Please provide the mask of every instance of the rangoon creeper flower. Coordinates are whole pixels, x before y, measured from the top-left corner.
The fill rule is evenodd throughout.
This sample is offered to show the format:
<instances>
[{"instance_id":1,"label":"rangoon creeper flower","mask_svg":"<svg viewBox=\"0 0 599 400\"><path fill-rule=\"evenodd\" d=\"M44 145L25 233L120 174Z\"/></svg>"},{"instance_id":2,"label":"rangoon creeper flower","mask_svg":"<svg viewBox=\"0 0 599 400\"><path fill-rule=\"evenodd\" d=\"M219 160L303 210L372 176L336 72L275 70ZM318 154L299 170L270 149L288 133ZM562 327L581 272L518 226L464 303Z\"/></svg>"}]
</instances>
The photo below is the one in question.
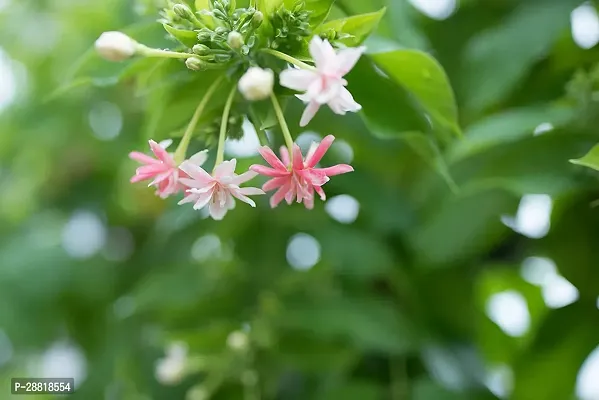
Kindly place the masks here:
<instances>
[{"instance_id":1,"label":"rangoon creeper flower","mask_svg":"<svg viewBox=\"0 0 599 400\"><path fill-rule=\"evenodd\" d=\"M115 31L103 32L95 43L95 47L98 53L104 58L110 61L114 61L116 62L125 60L135 55L138 46L137 42L122 32Z\"/></svg>"},{"instance_id":2,"label":"rangoon creeper flower","mask_svg":"<svg viewBox=\"0 0 599 400\"><path fill-rule=\"evenodd\" d=\"M172 155L165 150L172 144L172 140L168 140L164 141L159 144L152 140L149 140L150 147L156 158L147 155L139 152L131 152L128 157L143 164L145 164L136 170L136 174L131 179L131 183L136 183L141 181L153 179L149 186L155 186L157 190L156 194L164 199L186 188L181 182L179 178L186 176L179 169ZM204 164L207 159L207 150L203 150L190 158L188 162L195 165L200 166Z\"/></svg>"},{"instance_id":3,"label":"rangoon creeper flower","mask_svg":"<svg viewBox=\"0 0 599 400\"><path fill-rule=\"evenodd\" d=\"M293 147L293 160L291 161L286 147L280 148L281 158L280 160L269 147L264 146L259 150L261 155L272 168L260 165L251 165L250 170L269 177L273 178L264 184L262 189L266 192L278 189L270 200L271 207L275 209L284 199L290 205L295 198L298 203L303 203L307 209L312 209L314 205L314 191L318 194L323 201L327 199L322 186L329 181L329 177L354 171L350 165L341 164L326 168L315 168L328 150L335 139L333 135L328 135L318 144L313 142L304 160L301 150L296 143Z\"/></svg>"},{"instance_id":4,"label":"rangoon creeper flower","mask_svg":"<svg viewBox=\"0 0 599 400\"><path fill-rule=\"evenodd\" d=\"M256 101L267 99L272 94L274 85L274 72L269 69L264 69L257 67L250 67L240 80L238 86L241 93L247 100Z\"/></svg>"},{"instance_id":5,"label":"rangoon creeper flower","mask_svg":"<svg viewBox=\"0 0 599 400\"><path fill-rule=\"evenodd\" d=\"M307 105L300 122L300 126L306 126L312 119L322 105L326 104L337 114L344 115L348 112L356 112L361 110L361 105L354 100L351 94L345 87L348 83L343 77L353 68L366 49L365 47L343 49L336 53L332 46L327 40L322 40L319 36L314 36L310 43L309 49L317 70L290 68L280 73L280 84L285 87L306 93L296 96Z\"/></svg>"},{"instance_id":6,"label":"rangoon creeper flower","mask_svg":"<svg viewBox=\"0 0 599 400\"><path fill-rule=\"evenodd\" d=\"M236 163L236 159L223 162L216 167L212 175L196 164L186 161L181 164L180 169L187 174L191 178L181 178L180 181L185 185L189 187L187 191L188 195L184 199L179 202L179 206L186 203L194 203L194 209L199 210L209 205L210 216L215 220L222 220L228 211L235 207L235 197L253 207L256 207L255 201L246 196L265 194L263 191L257 188L249 187L240 188L240 184L247 182L257 176L256 172L248 171L240 175L235 174Z\"/></svg>"}]
</instances>

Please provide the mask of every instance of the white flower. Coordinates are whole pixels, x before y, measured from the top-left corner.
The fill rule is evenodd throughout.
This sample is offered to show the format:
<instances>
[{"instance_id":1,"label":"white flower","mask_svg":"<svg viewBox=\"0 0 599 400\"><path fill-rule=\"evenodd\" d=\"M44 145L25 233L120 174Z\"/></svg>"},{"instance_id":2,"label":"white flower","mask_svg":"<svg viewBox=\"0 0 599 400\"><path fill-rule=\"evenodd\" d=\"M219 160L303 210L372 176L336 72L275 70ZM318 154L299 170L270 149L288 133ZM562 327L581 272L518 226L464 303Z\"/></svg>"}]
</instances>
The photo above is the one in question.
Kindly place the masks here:
<instances>
[{"instance_id":1,"label":"white flower","mask_svg":"<svg viewBox=\"0 0 599 400\"><path fill-rule=\"evenodd\" d=\"M240 80L238 86L240 91L246 99L252 101L263 100L269 97L273 91L274 83L274 72L269 69L264 69L257 67L250 67Z\"/></svg>"},{"instance_id":2,"label":"white flower","mask_svg":"<svg viewBox=\"0 0 599 400\"><path fill-rule=\"evenodd\" d=\"M122 32L114 31L102 33L95 43L95 47L98 53L104 58L110 61L122 61L131 57L136 53L138 45L137 42Z\"/></svg>"},{"instance_id":3,"label":"white flower","mask_svg":"<svg viewBox=\"0 0 599 400\"><path fill-rule=\"evenodd\" d=\"M181 381L185 374L187 362L187 346L183 343L173 343L167 350L165 357L157 361L155 368L155 374L157 381L165 385L173 385L178 383Z\"/></svg>"},{"instance_id":4,"label":"white flower","mask_svg":"<svg viewBox=\"0 0 599 400\"><path fill-rule=\"evenodd\" d=\"M236 159L222 162L215 168L212 176L202 168L195 164L187 161L183 162L179 168L184 172L189 175L191 179L183 178L180 179L181 183L189 187L186 197L178 203L179 205L187 203L194 203L194 209L198 210L208 206L212 218L216 220L222 220L228 211L235 207L235 198L236 198L254 207L256 206L255 202L246 196L265 194L263 191L257 188L249 187L240 188L240 184L247 182L257 176L257 172L249 171L239 175L235 174L236 163Z\"/></svg>"},{"instance_id":5,"label":"white flower","mask_svg":"<svg viewBox=\"0 0 599 400\"><path fill-rule=\"evenodd\" d=\"M300 126L306 126L312 119L322 105L327 104L335 113L343 115L347 112L357 112L362 108L353 98L351 94L345 87L348 83L343 77L353 68L366 49L365 47L343 49L336 53L332 46L327 40L322 40L319 36L314 36L310 43L310 53L316 66L315 70L292 68L283 71L280 76L280 85L291 89L306 92L296 96L308 105L302 116Z\"/></svg>"}]
</instances>

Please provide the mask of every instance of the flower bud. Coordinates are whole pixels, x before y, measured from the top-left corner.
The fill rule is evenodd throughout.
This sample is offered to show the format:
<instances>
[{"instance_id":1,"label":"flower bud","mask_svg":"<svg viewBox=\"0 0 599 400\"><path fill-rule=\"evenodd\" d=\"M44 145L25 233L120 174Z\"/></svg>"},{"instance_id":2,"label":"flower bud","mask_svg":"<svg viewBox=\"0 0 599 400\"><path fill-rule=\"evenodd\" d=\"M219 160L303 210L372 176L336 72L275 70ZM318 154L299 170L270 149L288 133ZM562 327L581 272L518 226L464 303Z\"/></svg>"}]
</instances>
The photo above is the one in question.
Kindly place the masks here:
<instances>
[{"instance_id":1,"label":"flower bud","mask_svg":"<svg viewBox=\"0 0 599 400\"><path fill-rule=\"evenodd\" d=\"M138 44L137 42L122 32L114 31L102 33L100 37L96 40L95 45L96 51L104 58L110 61L114 61L116 62L125 60L131 57L136 53Z\"/></svg>"},{"instance_id":2,"label":"flower bud","mask_svg":"<svg viewBox=\"0 0 599 400\"><path fill-rule=\"evenodd\" d=\"M198 71L203 69L204 67L204 63L200 58L196 57L189 57L185 62L187 68L194 71Z\"/></svg>"},{"instance_id":3,"label":"flower bud","mask_svg":"<svg viewBox=\"0 0 599 400\"><path fill-rule=\"evenodd\" d=\"M204 28L205 29L200 30L198 33L197 37L200 42L207 42L211 41L212 33L213 32L209 30Z\"/></svg>"},{"instance_id":4,"label":"flower bud","mask_svg":"<svg viewBox=\"0 0 599 400\"><path fill-rule=\"evenodd\" d=\"M242 35L239 32L235 31L231 31L228 35L227 42L229 46L233 49L240 49L244 44L244 39Z\"/></svg>"},{"instance_id":5,"label":"flower bud","mask_svg":"<svg viewBox=\"0 0 599 400\"><path fill-rule=\"evenodd\" d=\"M247 349L249 343L247 334L243 332L239 331L235 331L230 333L227 339L227 344L230 349L238 351L242 351Z\"/></svg>"},{"instance_id":6,"label":"flower bud","mask_svg":"<svg viewBox=\"0 0 599 400\"><path fill-rule=\"evenodd\" d=\"M248 100L252 101L263 100L269 97L273 91L274 83L274 72L269 69L264 69L257 67L250 67L239 81L238 87L243 96Z\"/></svg>"},{"instance_id":7,"label":"flower bud","mask_svg":"<svg viewBox=\"0 0 599 400\"><path fill-rule=\"evenodd\" d=\"M173 6L173 10L176 15L183 19L188 20L192 19L194 17L193 14L192 10L186 5L182 4L176 4Z\"/></svg>"},{"instance_id":8,"label":"flower bud","mask_svg":"<svg viewBox=\"0 0 599 400\"><path fill-rule=\"evenodd\" d=\"M208 46L200 44L195 44L192 49L193 53L200 56L204 56L209 54L210 53L210 49Z\"/></svg>"},{"instance_id":9,"label":"flower bud","mask_svg":"<svg viewBox=\"0 0 599 400\"><path fill-rule=\"evenodd\" d=\"M264 19L264 16L262 12L258 11L256 12L255 12L252 18L252 24L254 28L258 28L262 23Z\"/></svg>"},{"instance_id":10,"label":"flower bud","mask_svg":"<svg viewBox=\"0 0 599 400\"><path fill-rule=\"evenodd\" d=\"M225 63L230 61L231 59L231 54L215 54L214 57L214 61L218 63Z\"/></svg>"}]
</instances>

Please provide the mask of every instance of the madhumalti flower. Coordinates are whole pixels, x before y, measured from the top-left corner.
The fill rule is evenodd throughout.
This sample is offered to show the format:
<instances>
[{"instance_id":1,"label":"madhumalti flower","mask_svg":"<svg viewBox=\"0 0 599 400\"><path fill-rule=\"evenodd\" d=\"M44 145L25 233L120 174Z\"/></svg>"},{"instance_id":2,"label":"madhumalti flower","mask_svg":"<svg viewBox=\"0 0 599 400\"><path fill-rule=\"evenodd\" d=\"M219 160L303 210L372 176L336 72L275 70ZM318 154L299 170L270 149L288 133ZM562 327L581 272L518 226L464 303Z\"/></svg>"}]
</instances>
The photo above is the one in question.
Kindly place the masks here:
<instances>
[{"instance_id":1,"label":"madhumalti flower","mask_svg":"<svg viewBox=\"0 0 599 400\"><path fill-rule=\"evenodd\" d=\"M215 167L212 175L196 164L187 161L182 163L180 167L181 171L187 174L191 178L181 178L181 182L188 187L187 196L178 203L181 205L187 203L194 203L194 209L199 210L208 206L210 215L214 220L222 220L228 211L235 207L235 197L255 208L256 206L255 202L247 196L266 194L258 188L248 187L241 188L240 185L254 178L258 173L248 171L240 175L235 174L236 163L236 159L223 162Z\"/></svg>"},{"instance_id":2,"label":"madhumalti flower","mask_svg":"<svg viewBox=\"0 0 599 400\"><path fill-rule=\"evenodd\" d=\"M274 85L274 72L269 69L264 69L257 67L250 67L239 81L238 87L243 96L248 100L253 101L263 100L268 98L272 94Z\"/></svg>"},{"instance_id":3,"label":"madhumalti flower","mask_svg":"<svg viewBox=\"0 0 599 400\"><path fill-rule=\"evenodd\" d=\"M272 168L260 165L251 165L250 170L272 178L263 185L262 189L266 192L277 189L276 193L270 198L270 204L273 209L284 200L290 205L294 199L299 203L303 203L307 209L312 209L314 205L314 193L318 194L322 201L326 200L326 196L322 187L333 176L351 172L355 169L349 165L341 164L325 168L315 168L328 150L335 139L333 135L328 135L318 144L313 142L304 160L301 150L296 143L293 147L293 157L291 161L286 147L280 147L281 156L280 160L268 146L260 147L260 154Z\"/></svg>"},{"instance_id":4,"label":"madhumalti flower","mask_svg":"<svg viewBox=\"0 0 599 400\"><path fill-rule=\"evenodd\" d=\"M351 94L346 88L348 82L343 78L355 65L366 49L365 47L341 49L337 54L328 40L323 40L316 35L310 42L309 50L315 64L315 70L309 69L290 68L280 73L280 84L293 90L306 92L296 96L307 105L301 119L300 126L306 126L316 114L321 106L327 104L333 112L343 115L347 112L356 112L361 110L361 106L353 98Z\"/></svg>"},{"instance_id":5,"label":"madhumalti flower","mask_svg":"<svg viewBox=\"0 0 599 400\"><path fill-rule=\"evenodd\" d=\"M103 32L95 43L95 47L98 53L104 58L110 61L116 61L116 62L125 60L131 57L136 53L138 45L137 42L122 32L115 31Z\"/></svg>"},{"instance_id":6,"label":"madhumalti flower","mask_svg":"<svg viewBox=\"0 0 599 400\"><path fill-rule=\"evenodd\" d=\"M179 169L172 155L165 150L172 144L172 140L167 140L160 143L150 140L149 142L151 150L156 158L150 156L139 152L131 152L128 157L145 165L136 169L136 173L131 179L131 183L135 183L147 180L152 180L149 186L153 186L157 188L156 194L162 198L166 198L177 193L186 187L180 182L180 178L186 176ZM191 157L188 162L194 165L201 166L207 159L207 150L204 150Z\"/></svg>"}]
</instances>

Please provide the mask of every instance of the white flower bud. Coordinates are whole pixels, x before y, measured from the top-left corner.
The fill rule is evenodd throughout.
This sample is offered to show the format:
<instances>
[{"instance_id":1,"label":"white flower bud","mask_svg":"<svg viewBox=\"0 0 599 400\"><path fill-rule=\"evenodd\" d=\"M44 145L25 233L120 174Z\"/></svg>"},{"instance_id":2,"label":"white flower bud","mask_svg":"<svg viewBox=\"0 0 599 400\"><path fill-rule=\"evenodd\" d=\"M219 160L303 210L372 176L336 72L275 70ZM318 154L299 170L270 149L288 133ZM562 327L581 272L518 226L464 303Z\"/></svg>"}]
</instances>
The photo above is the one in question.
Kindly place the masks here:
<instances>
[{"instance_id":1,"label":"white flower bud","mask_svg":"<svg viewBox=\"0 0 599 400\"><path fill-rule=\"evenodd\" d=\"M243 37L239 32L235 31L231 31L228 35L227 42L229 46L233 49L239 49L244 45L244 41Z\"/></svg>"},{"instance_id":2,"label":"white flower bud","mask_svg":"<svg viewBox=\"0 0 599 400\"><path fill-rule=\"evenodd\" d=\"M247 349L248 345L248 337L246 333L239 331L235 331L230 333L227 339L227 344L230 349L238 351L242 351Z\"/></svg>"},{"instance_id":3,"label":"white flower bud","mask_svg":"<svg viewBox=\"0 0 599 400\"><path fill-rule=\"evenodd\" d=\"M246 99L252 101L263 100L269 97L273 91L274 83L274 72L269 69L264 69L257 67L250 67L240 80L238 86L240 91Z\"/></svg>"},{"instance_id":4,"label":"white flower bud","mask_svg":"<svg viewBox=\"0 0 599 400\"><path fill-rule=\"evenodd\" d=\"M116 62L125 60L131 57L136 53L138 45L137 42L122 32L114 31L102 33L95 43L95 47L98 53L104 58L110 61L114 61Z\"/></svg>"},{"instance_id":5,"label":"white flower bud","mask_svg":"<svg viewBox=\"0 0 599 400\"><path fill-rule=\"evenodd\" d=\"M174 343L168 348L166 357L165 357L157 361L155 368L155 374L157 381L165 385L174 385L180 382L186 374L187 358L187 347L181 343Z\"/></svg>"}]
</instances>

